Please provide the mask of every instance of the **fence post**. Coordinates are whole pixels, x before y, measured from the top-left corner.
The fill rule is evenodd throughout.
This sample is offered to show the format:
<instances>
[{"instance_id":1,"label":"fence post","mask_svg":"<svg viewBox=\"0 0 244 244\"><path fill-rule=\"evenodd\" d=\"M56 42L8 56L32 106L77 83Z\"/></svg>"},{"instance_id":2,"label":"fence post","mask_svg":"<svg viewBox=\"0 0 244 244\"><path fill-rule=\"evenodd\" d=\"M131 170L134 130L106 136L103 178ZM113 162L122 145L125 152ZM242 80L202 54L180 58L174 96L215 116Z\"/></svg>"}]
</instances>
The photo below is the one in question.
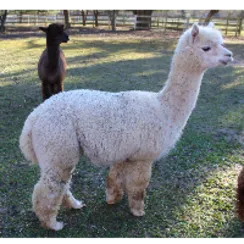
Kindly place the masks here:
<instances>
[{"instance_id":1,"label":"fence post","mask_svg":"<svg viewBox=\"0 0 244 244\"><path fill-rule=\"evenodd\" d=\"M112 29L111 21L110 20L108 16L107 25L108 23L108 28L111 29Z\"/></svg>"},{"instance_id":2,"label":"fence post","mask_svg":"<svg viewBox=\"0 0 244 244\"><path fill-rule=\"evenodd\" d=\"M179 18L177 18L177 26L176 27L177 31L179 31L178 26L179 28Z\"/></svg>"},{"instance_id":3,"label":"fence post","mask_svg":"<svg viewBox=\"0 0 244 244\"><path fill-rule=\"evenodd\" d=\"M239 20L239 36L241 36L242 29L242 25L243 19L241 17Z\"/></svg>"},{"instance_id":4,"label":"fence post","mask_svg":"<svg viewBox=\"0 0 244 244\"><path fill-rule=\"evenodd\" d=\"M165 19L164 32L166 32L167 24L167 15Z\"/></svg>"},{"instance_id":5,"label":"fence post","mask_svg":"<svg viewBox=\"0 0 244 244\"><path fill-rule=\"evenodd\" d=\"M137 15L134 15L134 30L136 30L137 19Z\"/></svg>"},{"instance_id":6,"label":"fence post","mask_svg":"<svg viewBox=\"0 0 244 244\"><path fill-rule=\"evenodd\" d=\"M238 28L239 26L239 18L237 18L236 21L236 26L235 37L237 37L239 32Z\"/></svg>"},{"instance_id":7,"label":"fence post","mask_svg":"<svg viewBox=\"0 0 244 244\"><path fill-rule=\"evenodd\" d=\"M125 26L125 16L122 17L123 26Z\"/></svg>"},{"instance_id":8,"label":"fence post","mask_svg":"<svg viewBox=\"0 0 244 244\"><path fill-rule=\"evenodd\" d=\"M227 17L226 26L225 35L228 35L228 29L229 21L229 17Z\"/></svg>"}]
</instances>

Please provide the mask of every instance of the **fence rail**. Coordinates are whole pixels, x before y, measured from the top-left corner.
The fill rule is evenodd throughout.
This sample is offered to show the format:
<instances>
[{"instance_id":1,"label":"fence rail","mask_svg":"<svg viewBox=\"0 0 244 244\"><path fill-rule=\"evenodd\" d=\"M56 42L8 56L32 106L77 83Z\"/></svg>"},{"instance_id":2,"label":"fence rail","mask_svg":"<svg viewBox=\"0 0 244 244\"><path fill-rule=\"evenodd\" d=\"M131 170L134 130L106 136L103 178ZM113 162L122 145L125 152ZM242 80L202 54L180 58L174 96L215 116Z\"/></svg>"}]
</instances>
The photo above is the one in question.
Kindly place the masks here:
<instances>
[{"instance_id":1,"label":"fence rail","mask_svg":"<svg viewBox=\"0 0 244 244\"><path fill-rule=\"evenodd\" d=\"M204 19L198 18L167 17L157 16L139 16L143 17L143 21L138 21L137 15L130 15L132 16L124 15L118 15L116 19L116 26L121 27L136 28L137 23L145 23L149 17L151 19L149 27L153 29L158 28L162 29L166 32L167 31L175 31L182 32L190 26L195 22L204 22ZM49 16L33 15L25 15L21 16L13 15L8 15L6 21L6 26L16 25L20 24L35 25L47 25L54 22L60 22L64 23L64 16L60 15ZM243 24L243 19L235 18L213 18L212 20L217 28L221 30L223 34L228 35L240 36L242 33L244 25ZM108 16L104 15L99 15L98 20L99 26L110 26L110 21ZM76 15L78 16L70 16L71 21L71 25L75 26L78 25L83 25L83 20L82 16ZM95 26L95 19L94 15L87 15L85 23L88 26Z\"/></svg>"}]
</instances>

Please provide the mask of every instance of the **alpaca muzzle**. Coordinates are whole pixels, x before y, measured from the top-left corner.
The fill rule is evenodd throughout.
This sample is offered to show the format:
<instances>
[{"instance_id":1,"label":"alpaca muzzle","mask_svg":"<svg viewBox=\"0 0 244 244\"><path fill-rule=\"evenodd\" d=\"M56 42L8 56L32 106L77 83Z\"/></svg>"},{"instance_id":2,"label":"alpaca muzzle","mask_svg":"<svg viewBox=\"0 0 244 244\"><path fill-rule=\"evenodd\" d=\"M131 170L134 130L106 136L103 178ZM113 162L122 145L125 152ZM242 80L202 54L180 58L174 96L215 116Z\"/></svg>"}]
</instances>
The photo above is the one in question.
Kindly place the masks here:
<instances>
[{"instance_id":1,"label":"alpaca muzzle","mask_svg":"<svg viewBox=\"0 0 244 244\"><path fill-rule=\"evenodd\" d=\"M68 35L66 36L65 37L62 42L66 43L70 40Z\"/></svg>"},{"instance_id":2,"label":"alpaca muzzle","mask_svg":"<svg viewBox=\"0 0 244 244\"><path fill-rule=\"evenodd\" d=\"M226 49L226 53L225 53L223 58L219 60L220 63L224 65L229 65L227 64L233 61L233 56L232 52Z\"/></svg>"},{"instance_id":3,"label":"alpaca muzzle","mask_svg":"<svg viewBox=\"0 0 244 244\"><path fill-rule=\"evenodd\" d=\"M224 64L222 65L227 65L229 63L233 61L233 53L227 49L225 47L224 52L225 50L224 57L224 58L220 60L220 63Z\"/></svg>"}]
</instances>

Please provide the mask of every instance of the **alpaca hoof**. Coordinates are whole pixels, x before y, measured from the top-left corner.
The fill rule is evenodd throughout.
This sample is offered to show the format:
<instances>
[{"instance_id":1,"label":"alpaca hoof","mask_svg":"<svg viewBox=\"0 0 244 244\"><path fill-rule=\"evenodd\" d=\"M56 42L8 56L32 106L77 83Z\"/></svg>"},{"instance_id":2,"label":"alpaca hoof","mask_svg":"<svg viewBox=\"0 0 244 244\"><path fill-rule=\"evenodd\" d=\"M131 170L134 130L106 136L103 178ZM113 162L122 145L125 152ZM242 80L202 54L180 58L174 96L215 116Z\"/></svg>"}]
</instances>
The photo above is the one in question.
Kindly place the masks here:
<instances>
[{"instance_id":1,"label":"alpaca hoof","mask_svg":"<svg viewBox=\"0 0 244 244\"><path fill-rule=\"evenodd\" d=\"M59 222L55 221L56 222L48 223L41 222L41 226L47 229L50 229L56 231L62 230L64 226L63 222Z\"/></svg>"},{"instance_id":2,"label":"alpaca hoof","mask_svg":"<svg viewBox=\"0 0 244 244\"><path fill-rule=\"evenodd\" d=\"M54 224L55 225L50 228L54 230L57 231L62 230L64 226L63 222L57 222Z\"/></svg>"},{"instance_id":3,"label":"alpaca hoof","mask_svg":"<svg viewBox=\"0 0 244 244\"><path fill-rule=\"evenodd\" d=\"M107 204L112 205L118 203L120 200L121 202L122 196L123 198L123 193L117 194L118 195L114 195L107 193L106 194L106 200Z\"/></svg>"},{"instance_id":4,"label":"alpaca hoof","mask_svg":"<svg viewBox=\"0 0 244 244\"><path fill-rule=\"evenodd\" d=\"M86 206L82 201L79 201L77 200L73 202L72 208L75 209L80 209Z\"/></svg>"},{"instance_id":5,"label":"alpaca hoof","mask_svg":"<svg viewBox=\"0 0 244 244\"><path fill-rule=\"evenodd\" d=\"M138 217L143 216L145 215L145 211L143 210L139 210L131 209L131 212L133 215Z\"/></svg>"},{"instance_id":6,"label":"alpaca hoof","mask_svg":"<svg viewBox=\"0 0 244 244\"><path fill-rule=\"evenodd\" d=\"M122 198L123 197L118 197L120 198L111 199L107 200L109 199L106 200L107 204L112 205L113 205L119 202Z\"/></svg>"},{"instance_id":7,"label":"alpaca hoof","mask_svg":"<svg viewBox=\"0 0 244 244\"><path fill-rule=\"evenodd\" d=\"M106 200L107 204L111 205L116 204L116 201L114 200L107 200L107 202Z\"/></svg>"},{"instance_id":8,"label":"alpaca hoof","mask_svg":"<svg viewBox=\"0 0 244 244\"><path fill-rule=\"evenodd\" d=\"M85 206L87 206L81 201L77 200L74 198L67 198L69 199L64 199L62 203L62 205L64 208L73 209L71 208L76 209L80 209L84 207Z\"/></svg>"}]
</instances>

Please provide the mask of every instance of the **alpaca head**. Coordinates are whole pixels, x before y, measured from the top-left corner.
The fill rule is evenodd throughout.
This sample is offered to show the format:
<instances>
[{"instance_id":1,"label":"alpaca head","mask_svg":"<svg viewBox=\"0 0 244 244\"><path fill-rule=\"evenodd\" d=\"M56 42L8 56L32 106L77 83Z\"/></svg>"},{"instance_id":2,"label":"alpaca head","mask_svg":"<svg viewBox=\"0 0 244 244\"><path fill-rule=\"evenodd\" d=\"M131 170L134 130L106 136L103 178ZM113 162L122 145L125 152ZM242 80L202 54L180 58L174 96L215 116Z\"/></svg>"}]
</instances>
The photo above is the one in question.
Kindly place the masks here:
<instances>
[{"instance_id":1,"label":"alpaca head","mask_svg":"<svg viewBox=\"0 0 244 244\"><path fill-rule=\"evenodd\" d=\"M183 54L179 56L181 56L187 65L192 67L199 68L199 70L204 70L215 67L219 65L226 65L233 60L232 56L232 52L227 49L223 46L223 39L221 33L217 30L213 28L213 24L211 23L207 26L200 26L195 24L182 35L176 50L176 53Z\"/></svg>"},{"instance_id":2,"label":"alpaca head","mask_svg":"<svg viewBox=\"0 0 244 244\"><path fill-rule=\"evenodd\" d=\"M67 43L69 40L68 34L64 31L64 25L62 24L51 24L47 27L40 27L38 28L46 33L47 43L48 44L54 44L58 45L64 42L65 43Z\"/></svg>"}]
</instances>

